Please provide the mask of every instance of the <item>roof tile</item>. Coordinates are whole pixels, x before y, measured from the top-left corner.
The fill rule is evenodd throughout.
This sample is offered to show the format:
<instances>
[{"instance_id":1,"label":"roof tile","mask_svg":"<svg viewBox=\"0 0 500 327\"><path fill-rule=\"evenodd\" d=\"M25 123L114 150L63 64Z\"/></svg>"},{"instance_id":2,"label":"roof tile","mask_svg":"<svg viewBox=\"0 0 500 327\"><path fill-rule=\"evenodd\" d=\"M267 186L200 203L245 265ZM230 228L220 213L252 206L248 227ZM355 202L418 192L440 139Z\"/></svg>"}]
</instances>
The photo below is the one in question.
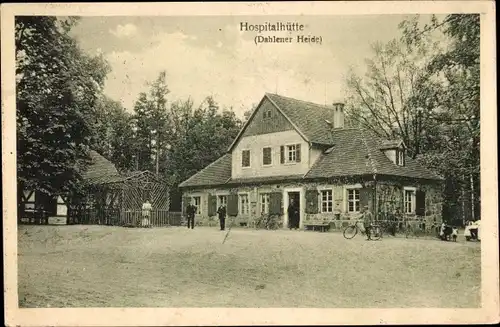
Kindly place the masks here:
<instances>
[{"instance_id":1,"label":"roof tile","mask_svg":"<svg viewBox=\"0 0 500 327\"><path fill-rule=\"evenodd\" d=\"M422 166L412 158L406 158L404 167L395 164L386 156L382 150L399 145L401 141L384 140L365 130L354 128L332 129L324 119L333 119L333 111L331 107L272 94L265 95L282 111L308 140L313 143L331 145L320 157L305 176L294 175L290 176L274 176L250 178L231 179L231 154L226 154L182 183L179 187L185 187L264 182L300 179L311 179L373 174L410 177L423 179L438 180L443 179Z\"/></svg>"}]
</instances>

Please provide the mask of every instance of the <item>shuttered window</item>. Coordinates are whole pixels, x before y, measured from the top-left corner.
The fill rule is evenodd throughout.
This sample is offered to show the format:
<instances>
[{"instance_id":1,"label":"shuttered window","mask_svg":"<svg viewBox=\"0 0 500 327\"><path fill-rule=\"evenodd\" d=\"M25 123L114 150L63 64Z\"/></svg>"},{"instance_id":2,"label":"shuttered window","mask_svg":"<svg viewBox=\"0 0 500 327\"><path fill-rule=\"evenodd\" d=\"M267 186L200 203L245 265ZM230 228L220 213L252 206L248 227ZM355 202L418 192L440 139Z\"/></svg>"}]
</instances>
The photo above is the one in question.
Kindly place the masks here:
<instances>
[{"instance_id":1,"label":"shuttered window","mask_svg":"<svg viewBox=\"0 0 500 327\"><path fill-rule=\"evenodd\" d=\"M406 214L414 214L415 212L415 189L408 188L404 188L404 209Z\"/></svg>"},{"instance_id":2,"label":"shuttered window","mask_svg":"<svg viewBox=\"0 0 500 327\"><path fill-rule=\"evenodd\" d=\"M281 163L296 163L301 162L301 144L290 144L292 145L281 146L280 151L281 159Z\"/></svg>"},{"instance_id":3,"label":"shuttered window","mask_svg":"<svg viewBox=\"0 0 500 327\"><path fill-rule=\"evenodd\" d=\"M193 199L194 204L196 207L196 214L199 215L201 214L202 210L201 205L202 207L201 201L201 197L199 196L194 196Z\"/></svg>"},{"instance_id":4,"label":"shuttered window","mask_svg":"<svg viewBox=\"0 0 500 327\"><path fill-rule=\"evenodd\" d=\"M266 147L264 148L263 149L263 165L271 165L272 163L272 151L271 147Z\"/></svg>"},{"instance_id":5,"label":"shuttered window","mask_svg":"<svg viewBox=\"0 0 500 327\"><path fill-rule=\"evenodd\" d=\"M242 167L250 167L250 150L243 150L242 153Z\"/></svg>"},{"instance_id":6,"label":"shuttered window","mask_svg":"<svg viewBox=\"0 0 500 327\"><path fill-rule=\"evenodd\" d=\"M222 205L227 207L227 196L225 195L219 195L217 198L217 207L220 207Z\"/></svg>"}]
</instances>

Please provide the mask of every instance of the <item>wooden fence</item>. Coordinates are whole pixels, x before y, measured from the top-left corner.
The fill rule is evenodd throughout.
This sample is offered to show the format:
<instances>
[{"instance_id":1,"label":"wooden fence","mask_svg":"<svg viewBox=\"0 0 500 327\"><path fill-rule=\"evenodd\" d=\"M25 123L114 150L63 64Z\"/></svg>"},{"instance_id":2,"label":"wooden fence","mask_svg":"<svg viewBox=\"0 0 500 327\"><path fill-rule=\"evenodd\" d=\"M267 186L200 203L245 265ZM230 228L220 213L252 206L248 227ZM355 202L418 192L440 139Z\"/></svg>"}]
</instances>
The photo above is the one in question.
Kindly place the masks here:
<instances>
[{"instance_id":1,"label":"wooden fence","mask_svg":"<svg viewBox=\"0 0 500 327\"><path fill-rule=\"evenodd\" d=\"M145 217L144 218L142 210L128 210L124 211L122 221L122 225L127 226L134 226L139 227L143 225L143 218L148 220L144 225L148 225L152 227L179 226L180 226L182 221L181 212L172 212L165 210L157 209L159 210L152 210L149 216Z\"/></svg>"},{"instance_id":2,"label":"wooden fence","mask_svg":"<svg viewBox=\"0 0 500 327\"><path fill-rule=\"evenodd\" d=\"M85 209L77 209L69 210L68 215L68 224L102 225L120 226L141 227L143 217L142 210L127 210L121 211L118 209L100 209L89 208ZM152 227L180 226L182 221L181 212L173 212L162 209L157 209L150 212L148 225Z\"/></svg>"}]
</instances>

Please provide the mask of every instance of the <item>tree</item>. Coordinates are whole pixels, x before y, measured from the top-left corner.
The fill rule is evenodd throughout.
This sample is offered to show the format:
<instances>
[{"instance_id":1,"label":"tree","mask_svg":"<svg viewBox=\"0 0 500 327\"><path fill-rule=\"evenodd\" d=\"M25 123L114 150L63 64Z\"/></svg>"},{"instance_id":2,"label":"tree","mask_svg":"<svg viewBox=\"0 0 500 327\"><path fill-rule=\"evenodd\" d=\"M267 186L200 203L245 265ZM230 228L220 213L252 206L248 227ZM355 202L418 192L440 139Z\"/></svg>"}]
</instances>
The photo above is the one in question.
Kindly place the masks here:
<instances>
[{"instance_id":1,"label":"tree","mask_svg":"<svg viewBox=\"0 0 500 327\"><path fill-rule=\"evenodd\" d=\"M166 81L166 72L162 70L156 80L148 84L150 88L148 93L143 92L139 94L139 97L135 104L134 109L135 113L134 118L136 123L137 133L136 144L138 148L137 152L139 165L140 170L150 170L159 173L162 159L162 154L169 145L168 141L169 137L169 112L166 98L169 93Z\"/></svg>"},{"instance_id":2,"label":"tree","mask_svg":"<svg viewBox=\"0 0 500 327\"><path fill-rule=\"evenodd\" d=\"M35 189L51 194L70 191L77 189L82 170L88 162L88 151L94 142L94 131L93 118L95 114L95 105L101 91L109 68L102 57L90 57L82 52L75 41L67 34L77 22L76 18L62 19L50 16L17 16L15 22L16 72L17 154L18 178L21 187Z\"/></svg>"},{"instance_id":3,"label":"tree","mask_svg":"<svg viewBox=\"0 0 500 327\"><path fill-rule=\"evenodd\" d=\"M441 31L448 41L449 45L445 50L435 55L425 68L424 72L427 83L421 85L419 92L413 99L414 103L420 104L435 112L434 119L436 123L435 131L427 136L426 152L422 157L422 161L441 172L447 179L447 185L451 185L446 195L456 208L458 200L462 202L462 208L466 207L465 202L471 207L464 209L470 213L469 218L476 219L480 214L480 152L480 18L478 14L447 15L441 22L434 18L431 23L421 26L414 20L402 22L403 39L409 46L418 47L427 39L432 32ZM450 215L457 215L450 208ZM466 216L466 211L461 214Z\"/></svg>"},{"instance_id":4,"label":"tree","mask_svg":"<svg viewBox=\"0 0 500 327\"><path fill-rule=\"evenodd\" d=\"M93 148L116 165L117 169L124 171L134 170L136 161L134 156L136 149L132 123L132 117L123 107L120 102L115 101L103 95L97 103L96 111L95 140Z\"/></svg>"},{"instance_id":5,"label":"tree","mask_svg":"<svg viewBox=\"0 0 500 327\"><path fill-rule=\"evenodd\" d=\"M423 83L424 79L422 70L430 53L423 47L417 51L412 51L406 44L396 40L392 41L386 44L376 43L372 46L373 52L373 58L367 60L367 74L363 77L357 75L352 69L349 73L346 82L348 93L346 109L346 116L353 123L373 131L378 136L391 139L396 138L402 139L408 148L408 152L414 159L421 151L420 137L426 132L431 113L413 105L412 100L418 91L419 84Z\"/></svg>"},{"instance_id":6,"label":"tree","mask_svg":"<svg viewBox=\"0 0 500 327\"><path fill-rule=\"evenodd\" d=\"M226 153L227 149L238 133L241 126L241 122L236 116L234 112L226 109L221 111L215 100L211 97L207 97L197 109L193 110L192 100L184 102L177 103L173 116L178 123L176 129L175 137L171 139L171 148L168 153L168 163L166 171L171 182L174 187L202 169Z\"/></svg>"},{"instance_id":7,"label":"tree","mask_svg":"<svg viewBox=\"0 0 500 327\"><path fill-rule=\"evenodd\" d=\"M434 15L429 23L421 26L419 17L404 21L400 25L402 37L387 44L375 44L374 49L374 57L367 61L368 71L365 77L361 77L351 72L346 82L349 94L346 112L353 121L383 137L402 139L406 144L410 155L420 161L423 165L440 173L445 179L445 185L443 211L444 218L449 220L461 214L464 218L469 211L468 218L477 219L480 211L479 176L479 80L479 15L449 15L440 21Z\"/></svg>"}]
</instances>

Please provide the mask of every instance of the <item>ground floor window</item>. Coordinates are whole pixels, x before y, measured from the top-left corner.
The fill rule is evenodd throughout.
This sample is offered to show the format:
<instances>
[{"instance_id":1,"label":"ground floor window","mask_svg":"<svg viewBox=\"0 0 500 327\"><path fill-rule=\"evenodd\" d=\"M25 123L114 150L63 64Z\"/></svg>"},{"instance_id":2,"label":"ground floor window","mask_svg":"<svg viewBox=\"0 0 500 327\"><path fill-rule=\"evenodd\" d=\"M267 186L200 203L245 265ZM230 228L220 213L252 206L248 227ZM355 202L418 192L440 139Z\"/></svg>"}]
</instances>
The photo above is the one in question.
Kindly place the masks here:
<instances>
[{"instance_id":1,"label":"ground floor window","mask_svg":"<svg viewBox=\"0 0 500 327\"><path fill-rule=\"evenodd\" d=\"M331 190L322 190L321 193L321 212L325 213L329 213L333 212L333 191Z\"/></svg>"},{"instance_id":2,"label":"ground floor window","mask_svg":"<svg viewBox=\"0 0 500 327\"><path fill-rule=\"evenodd\" d=\"M240 194L239 197L239 214L242 215L248 215L249 213L249 198L248 194Z\"/></svg>"},{"instance_id":3,"label":"ground floor window","mask_svg":"<svg viewBox=\"0 0 500 327\"><path fill-rule=\"evenodd\" d=\"M415 212L415 193L416 193L415 189L408 188L404 188L404 205L405 213L408 214L414 214Z\"/></svg>"},{"instance_id":4,"label":"ground floor window","mask_svg":"<svg viewBox=\"0 0 500 327\"><path fill-rule=\"evenodd\" d=\"M194 204L196 207L196 214L199 215L200 215L202 211L201 204L201 197L199 196L194 196L193 199Z\"/></svg>"},{"instance_id":5,"label":"ground floor window","mask_svg":"<svg viewBox=\"0 0 500 327\"><path fill-rule=\"evenodd\" d=\"M225 195L219 195L217 198L217 207L220 207L222 205L226 207L227 207L227 196Z\"/></svg>"},{"instance_id":6,"label":"ground floor window","mask_svg":"<svg viewBox=\"0 0 500 327\"><path fill-rule=\"evenodd\" d=\"M359 212L360 210L360 194L359 189L348 189L347 192L347 205L348 203L347 211L350 212Z\"/></svg>"},{"instance_id":7,"label":"ground floor window","mask_svg":"<svg viewBox=\"0 0 500 327\"><path fill-rule=\"evenodd\" d=\"M268 214L269 212L269 203L270 195L268 194L262 194L260 195L261 213L264 214Z\"/></svg>"}]
</instances>

